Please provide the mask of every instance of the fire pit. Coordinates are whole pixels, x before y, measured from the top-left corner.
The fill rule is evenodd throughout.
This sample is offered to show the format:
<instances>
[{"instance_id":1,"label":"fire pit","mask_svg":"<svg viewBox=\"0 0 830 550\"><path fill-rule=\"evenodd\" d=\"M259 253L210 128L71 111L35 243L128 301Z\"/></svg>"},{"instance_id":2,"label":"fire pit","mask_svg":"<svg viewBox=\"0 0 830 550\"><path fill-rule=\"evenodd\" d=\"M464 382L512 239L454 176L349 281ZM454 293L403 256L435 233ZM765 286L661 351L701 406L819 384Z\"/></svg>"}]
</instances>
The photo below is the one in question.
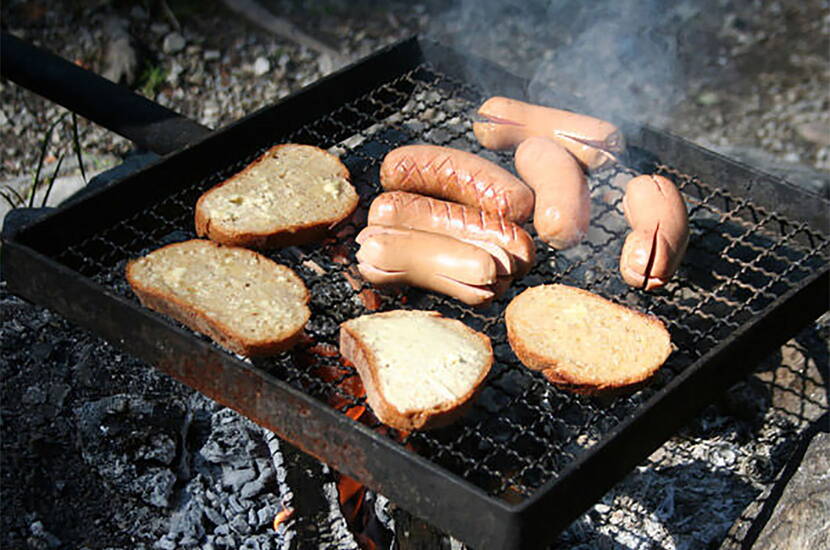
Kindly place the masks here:
<instances>
[{"instance_id":1,"label":"fire pit","mask_svg":"<svg viewBox=\"0 0 830 550\"><path fill-rule=\"evenodd\" d=\"M490 335L494 343L497 363L471 414L455 426L437 432L404 434L350 418L347 412L366 404L347 388L356 374L328 351L335 345L339 323L368 310L359 293L371 287L350 284L359 219L344 228L342 240L272 253L272 257L295 268L311 289L313 315L308 327L310 343L269 360L242 361L190 331L139 306L122 277L125 262L169 242L193 237L192 209L199 194L246 164L275 142L312 143L339 153L360 192L363 213L378 189L377 168L386 151L419 140L471 150L508 165L510 158L481 150L469 131L470 116L483 98L493 93L524 98L525 82L479 60L475 66L499 76L500 90L481 90L464 78L468 60L447 49L413 38L350 67L269 108L195 142L158 163L14 235L4 243L4 274L11 290L97 332L223 404L233 408L473 546L524 547L551 539L706 403L739 378L760 358L826 309L830 249L821 219L828 206L783 183L648 127L625 128L630 146L626 162L591 179L594 214L588 244L557 254L540 245L538 266L498 303L478 311L428 293L407 292L406 307L436 309ZM575 396L552 388L544 379L521 366L506 344L502 316L505 303L521 289L547 281L580 286L654 314L666 322L677 349L654 382L634 394L609 400ZM665 291L647 295L627 288L616 275L616 259L626 231L622 217L620 187L631 175L648 170L673 178L689 202L692 239L684 268ZM381 310L401 306L399 295L379 292ZM571 98L562 97L562 106L578 108ZM321 370L339 373L334 377L320 376Z\"/></svg>"}]
</instances>

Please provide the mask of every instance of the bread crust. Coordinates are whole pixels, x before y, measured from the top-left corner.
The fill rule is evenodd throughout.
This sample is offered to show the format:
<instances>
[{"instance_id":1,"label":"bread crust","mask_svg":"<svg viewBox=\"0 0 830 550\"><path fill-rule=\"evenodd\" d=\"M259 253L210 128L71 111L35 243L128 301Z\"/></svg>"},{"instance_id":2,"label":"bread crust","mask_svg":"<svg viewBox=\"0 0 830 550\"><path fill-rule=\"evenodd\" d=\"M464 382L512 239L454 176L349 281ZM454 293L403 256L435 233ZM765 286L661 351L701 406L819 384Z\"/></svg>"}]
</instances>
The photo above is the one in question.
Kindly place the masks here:
<instances>
[{"instance_id":1,"label":"bread crust","mask_svg":"<svg viewBox=\"0 0 830 550\"><path fill-rule=\"evenodd\" d=\"M351 215L357 207L360 197L355 193L342 211L333 217L315 221L278 227L269 232L256 232L238 231L213 222L204 204L207 197L238 177L254 170L261 163L281 149L291 147L295 147L300 144L287 143L274 146L260 156L241 171L214 186L200 196L195 207L195 228L197 235L222 244L264 250L311 243L323 239L333 227ZM346 166L334 155L318 147L310 145L301 145L316 150L336 160L340 171L339 176L350 183L350 174Z\"/></svg>"},{"instance_id":2,"label":"bread crust","mask_svg":"<svg viewBox=\"0 0 830 550\"><path fill-rule=\"evenodd\" d=\"M237 354L250 357L273 355L290 348L298 342L311 313L306 305L310 299L310 295L303 281L292 270L261 255L261 261L270 262L298 280L304 292L301 302L304 308L303 322L296 327L285 331L265 341L248 338L235 331L233 327L207 316L205 312L192 304L162 289L144 284L134 273L134 267L139 259L128 261L125 272L127 281L143 306L175 319L195 331L204 334L223 347ZM157 250L186 245L195 242L204 243L220 250L224 246L207 240L195 239L165 246ZM257 252L245 250L252 255Z\"/></svg>"},{"instance_id":3,"label":"bread crust","mask_svg":"<svg viewBox=\"0 0 830 550\"><path fill-rule=\"evenodd\" d=\"M582 394L608 394L622 389L633 390L650 377L662 366L671 351L670 343L665 351L663 359L628 372L621 370L616 377L600 380L581 377L579 369L572 369L566 360L536 352L526 341L517 327L516 319L521 313L521 302L515 299L506 308L505 313L508 341L515 354L524 365L532 370L541 372L548 381L560 388ZM657 317L643 313L613 302L583 289L561 285L542 285L564 287L579 297L595 302L600 300L613 309L633 314L643 322L665 335L666 340L670 342L670 336L663 323Z\"/></svg>"},{"instance_id":4,"label":"bread crust","mask_svg":"<svg viewBox=\"0 0 830 550\"><path fill-rule=\"evenodd\" d=\"M470 334L474 335L487 349L487 362L469 391L456 400L425 409L402 411L387 401L381 390L377 370L378 361L371 349L362 341L359 334L350 327L348 321L341 324L340 337L340 351L342 356L350 361L356 368L364 385L368 403L379 420L388 426L401 430L427 430L443 427L453 423L466 413L472 405L476 396L480 391L493 363L493 353L492 346L488 337L472 329L463 323L453 319L446 319ZM390 311L372 315L382 317L396 315L398 311ZM443 318L439 312L428 311L429 316Z\"/></svg>"}]
</instances>

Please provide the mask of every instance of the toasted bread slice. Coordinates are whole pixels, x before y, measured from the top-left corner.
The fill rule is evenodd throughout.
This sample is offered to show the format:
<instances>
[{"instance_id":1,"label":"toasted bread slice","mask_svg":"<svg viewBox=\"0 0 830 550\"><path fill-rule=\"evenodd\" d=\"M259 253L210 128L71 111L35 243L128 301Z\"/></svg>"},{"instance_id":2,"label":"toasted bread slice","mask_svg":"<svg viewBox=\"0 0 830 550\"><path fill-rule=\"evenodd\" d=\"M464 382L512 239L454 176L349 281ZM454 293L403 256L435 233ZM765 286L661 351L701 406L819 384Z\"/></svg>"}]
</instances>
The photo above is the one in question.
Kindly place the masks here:
<instances>
[{"instance_id":1,"label":"toasted bread slice","mask_svg":"<svg viewBox=\"0 0 830 550\"><path fill-rule=\"evenodd\" d=\"M195 212L196 234L222 244L264 249L309 243L322 238L331 227L352 214L358 203L358 195L349 180L349 172L337 157L317 147L298 144L284 144L273 147L240 172L205 192L197 202Z\"/></svg>"},{"instance_id":2,"label":"toasted bread slice","mask_svg":"<svg viewBox=\"0 0 830 550\"><path fill-rule=\"evenodd\" d=\"M366 390L368 403L379 420L389 426L404 430L429 429L447 425L459 418L466 411L490 370L493 360L492 348L488 337L473 330L460 321L442 317L438 312L424 311L396 310L387 312L367 315L350 320L341 325L340 338L340 353L355 365Z\"/></svg>"},{"instance_id":3,"label":"toasted bread slice","mask_svg":"<svg viewBox=\"0 0 830 550\"><path fill-rule=\"evenodd\" d=\"M632 386L650 377L665 361L671 352L670 335L661 321L657 318L614 303L585 290L558 284L531 287L514 298L505 310L505 319L509 343L521 362L530 369L541 371L549 381L561 387L582 393L591 393Z\"/></svg>"},{"instance_id":4,"label":"toasted bread slice","mask_svg":"<svg viewBox=\"0 0 830 550\"><path fill-rule=\"evenodd\" d=\"M143 305L173 318L193 329L208 336L223 347L244 356L259 356L273 354L288 348L297 340L310 316L308 306L309 294L302 280L291 270L253 251L242 248L224 246L205 240L195 239L166 246L128 263L126 270L127 280Z\"/></svg>"}]
</instances>

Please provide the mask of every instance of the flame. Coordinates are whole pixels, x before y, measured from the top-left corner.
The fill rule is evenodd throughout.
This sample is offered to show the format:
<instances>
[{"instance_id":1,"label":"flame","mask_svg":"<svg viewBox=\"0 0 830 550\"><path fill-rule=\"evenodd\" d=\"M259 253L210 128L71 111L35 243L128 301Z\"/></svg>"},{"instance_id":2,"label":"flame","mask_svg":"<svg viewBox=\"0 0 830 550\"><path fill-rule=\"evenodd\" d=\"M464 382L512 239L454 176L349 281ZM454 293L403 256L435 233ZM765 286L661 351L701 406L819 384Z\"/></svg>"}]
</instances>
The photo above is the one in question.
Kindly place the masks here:
<instances>
[{"instance_id":1,"label":"flame","mask_svg":"<svg viewBox=\"0 0 830 550\"><path fill-rule=\"evenodd\" d=\"M289 519L293 515L294 511L292 508L285 508L277 513L274 519L273 523L273 527L274 531L278 531L280 525Z\"/></svg>"},{"instance_id":2,"label":"flame","mask_svg":"<svg viewBox=\"0 0 830 550\"><path fill-rule=\"evenodd\" d=\"M325 398L329 405L356 421L371 426L379 433L386 435L392 433L398 441L405 442L410 432L402 431L390 432L390 428L379 424L378 420L365 404L366 393L365 388L359 376L355 374L354 367L349 361L341 357L339 363L330 360L340 356L338 347L329 344L309 342L309 346L301 353L300 364L305 365L314 376L334 386L334 390ZM380 543L372 538L371 529L366 529L369 522L367 514L373 514L372 510L364 505L367 487L345 474L335 473L340 508L349 528L361 548L365 550L378 550ZM411 449L412 445L406 442L406 447ZM278 524L275 518L275 530Z\"/></svg>"}]
</instances>

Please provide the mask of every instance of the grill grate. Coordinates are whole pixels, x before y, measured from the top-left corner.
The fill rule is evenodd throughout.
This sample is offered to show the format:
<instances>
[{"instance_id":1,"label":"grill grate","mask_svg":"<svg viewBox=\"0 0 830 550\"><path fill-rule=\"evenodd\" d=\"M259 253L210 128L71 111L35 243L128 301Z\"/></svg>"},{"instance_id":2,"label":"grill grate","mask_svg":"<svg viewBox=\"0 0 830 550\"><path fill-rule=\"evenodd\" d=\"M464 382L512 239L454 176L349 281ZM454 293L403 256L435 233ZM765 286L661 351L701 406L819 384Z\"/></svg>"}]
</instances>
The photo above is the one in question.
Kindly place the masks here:
<instances>
[{"instance_id":1,"label":"grill grate","mask_svg":"<svg viewBox=\"0 0 830 550\"><path fill-rule=\"evenodd\" d=\"M378 291L381 311L401 307L437 310L491 336L496 359L490 376L472 411L455 425L437 431L407 434L368 423L401 445L507 502L521 502L601 439L678 374L828 260L830 252L826 238L800 225L666 165L657 171L675 180L688 202L692 235L689 251L678 275L663 291L647 294L627 287L618 276L618 257L627 229L621 207L623 184L637 172L622 165L590 177L593 222L586 242L570 250L556 253L539 242L537 266L499 301L484 309L473 309L440 296L409 289L404 292ZM444 74L427 62L279 140L308 143L328 148L342 157L362 198L357 214L334 237L318 245L275 251L268 256L297 270L312 294L308 341L292 351L253 364L345 413L366 405L353 391L358 375L335 352L340 322L368 312L359 294L374 289L360 280L354 267L354 236L361 226L372 198L379 192L378 169L385 153L398 146L419 141L469 150L511 168L511 155L483 150L472 136L470 118L483 97L481 90ZM633 394L611 398L578 396L552 388L540 375L520 365L508 346L501 312L510 299L525 288L552 281L578 286L663 319L677 349L649 384ZM193 208L200 194L256 158L267 146L208 178L181 187L151 207L62 250L55 259L120 295L136 301L123 276L125 262L166 244L193 238ZM391 105L404 105L389 115Z\"/></svg>"}]
</instances>

